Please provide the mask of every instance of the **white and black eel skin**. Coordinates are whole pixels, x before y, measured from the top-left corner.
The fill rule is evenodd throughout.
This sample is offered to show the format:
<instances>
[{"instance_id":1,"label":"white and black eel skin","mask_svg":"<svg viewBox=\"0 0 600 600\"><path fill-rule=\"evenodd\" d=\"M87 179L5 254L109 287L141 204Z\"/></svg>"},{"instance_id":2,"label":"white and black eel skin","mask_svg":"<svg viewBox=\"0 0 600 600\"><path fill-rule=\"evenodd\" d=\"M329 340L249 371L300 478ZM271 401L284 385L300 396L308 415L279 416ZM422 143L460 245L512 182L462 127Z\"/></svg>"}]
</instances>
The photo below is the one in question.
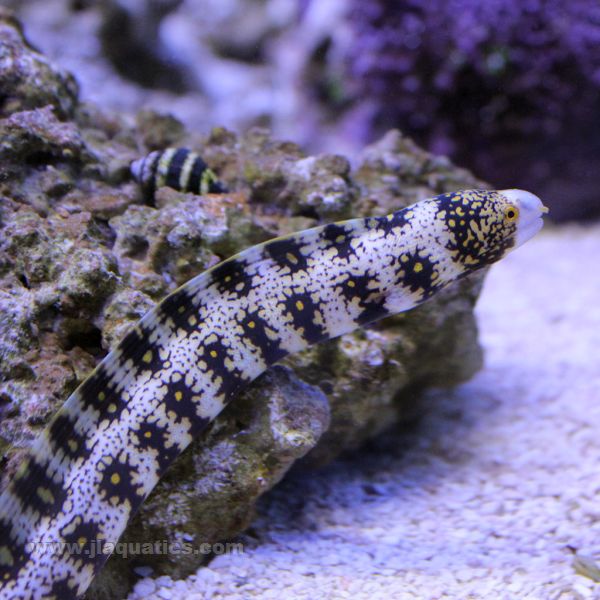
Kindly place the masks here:
<instances>
[{"instance_id":1,"label":"white and black eel skin","mask_svg":"<svg viewBox=\"0 0 600 600\"><path fill-rule=\"evenodd\" d=\"M345 334L383 317L416 307L452 282L499 259L535 234L542 226L542 213L547 211L538 197L515 189L499 191L463 191L430 198L383 217L355 219L310 229L251 247L189 281L153 308L72 394L34 444L0 500L0 599L65 599L80 597L109 556L85 551L92 543L117 542L132 516L173 461L243 388L279 359L315 343ZM57 542L65 545L52 552L44 550ZM82 552L68 551L74 543Z\"/></svg>"},{"instance_id":2,"label":"white and black eel skin","mask_svg":"<svg viewBox=\"0 0 600 600\"><path fill-rule=\"evenodd\" d=\"M131 173L140 185L146 201L152 204L155 191L161 187L167 186L179 191L196 194L223 193L227 191L224 185L218 180L216 175L198 154L186 148L165 148L167 149L154 151L131 164Z\"/></svg>"}]
</instances>

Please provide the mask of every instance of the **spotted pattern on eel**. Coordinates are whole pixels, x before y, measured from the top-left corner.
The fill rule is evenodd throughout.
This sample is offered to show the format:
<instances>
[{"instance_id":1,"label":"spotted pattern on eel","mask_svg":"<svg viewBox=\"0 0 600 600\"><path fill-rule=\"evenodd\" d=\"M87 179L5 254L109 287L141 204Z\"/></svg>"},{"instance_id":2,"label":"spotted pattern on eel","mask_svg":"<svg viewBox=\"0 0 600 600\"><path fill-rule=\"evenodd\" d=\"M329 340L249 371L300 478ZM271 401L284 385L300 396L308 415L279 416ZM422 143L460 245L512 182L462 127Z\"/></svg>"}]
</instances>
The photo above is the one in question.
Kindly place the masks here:
<instances>
[{"instance_id":1,"label":"spotted pattern on eel","mask_svg":"<svg viewBox=\"0 0 600 600\"><path fill-rule=\"evenodd\" d=\"M0 599L76 598L83 593L109 555L84 552L91 543L117 541L131 518L172 462L245 386L282 357L390 315L413 308L455 280L496 261L534 235L542 226L541 214L548 211L534 194L515 189L499 191L471 190L445 194L422 201L386 216L350 220L306 230L249 248L200 275L169 295L143 318L68 399L36 441L0 501ZM68 552L73 543L83 551Z\"/></svg>"}]
</instances>

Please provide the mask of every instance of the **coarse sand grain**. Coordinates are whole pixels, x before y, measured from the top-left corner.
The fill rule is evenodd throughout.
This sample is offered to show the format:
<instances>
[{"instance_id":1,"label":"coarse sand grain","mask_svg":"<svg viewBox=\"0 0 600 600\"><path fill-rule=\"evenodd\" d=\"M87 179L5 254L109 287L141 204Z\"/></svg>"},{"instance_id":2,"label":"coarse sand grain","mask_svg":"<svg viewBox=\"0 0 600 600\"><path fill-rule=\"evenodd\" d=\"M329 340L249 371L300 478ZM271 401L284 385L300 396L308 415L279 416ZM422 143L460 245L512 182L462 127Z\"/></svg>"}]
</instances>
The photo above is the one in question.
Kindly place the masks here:
<instances>
[{"instance_id":1,"label":"coarse sand grain","mask_svg":"<svg viewBox=\"0 0 600 600\"><path fill-rule=\"evenodd\" d=\"M427 393L425 416L413 427L389 431L378 440L316 472L293 473L261 501L253 528L242 538L244 552L219 555L186 580L174 582L168 577L140 580L128 600L172 598L246 600L250 598L411 599L521 599L560 600L600 598L600 584L574 572L573 551L600 559L600 225L567 227L544 232L490 270L477 310L487 364L471 381L452 390L438 390Z\"/></svg>"}]
</instances>

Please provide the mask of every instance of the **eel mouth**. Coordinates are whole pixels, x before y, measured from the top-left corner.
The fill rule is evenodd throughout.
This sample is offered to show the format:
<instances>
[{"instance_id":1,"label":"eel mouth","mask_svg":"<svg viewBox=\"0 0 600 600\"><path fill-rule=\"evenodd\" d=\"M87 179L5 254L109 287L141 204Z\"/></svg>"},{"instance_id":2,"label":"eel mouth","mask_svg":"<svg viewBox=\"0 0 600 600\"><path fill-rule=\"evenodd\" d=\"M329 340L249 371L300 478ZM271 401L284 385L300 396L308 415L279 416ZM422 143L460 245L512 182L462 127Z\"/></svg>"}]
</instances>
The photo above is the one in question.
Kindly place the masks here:
<instances>
[{"instance_id":1,"label":"eel mouth","mask_svg":"<svg viewBox=\"0 0 600 600\"><path fill-rule=\"evenodd\" d=\"M530 239L542 229L543 225L543 215L549 213L549 209L543 203L539 197L527 191L518 189L508 189L499 191L507 200L518 207L519 211L519 216L516 227L515 241L514 248L518 247Z\"/></svg>"}]
</instances>

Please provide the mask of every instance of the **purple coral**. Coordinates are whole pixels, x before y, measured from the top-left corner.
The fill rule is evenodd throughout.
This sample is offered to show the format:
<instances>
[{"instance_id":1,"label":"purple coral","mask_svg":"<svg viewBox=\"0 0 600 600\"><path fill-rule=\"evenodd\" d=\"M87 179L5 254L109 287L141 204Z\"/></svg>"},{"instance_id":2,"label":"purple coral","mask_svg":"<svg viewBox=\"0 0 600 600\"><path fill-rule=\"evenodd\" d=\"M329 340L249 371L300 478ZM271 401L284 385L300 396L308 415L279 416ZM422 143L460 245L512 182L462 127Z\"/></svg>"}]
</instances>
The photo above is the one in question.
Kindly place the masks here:
<instances>
[{"instance_id":1,"label":"purple coral","mask_svg":"<svg viewBox=\"0 0 600 600\"><path fill-rule=\"evenodd\" d=\"M562 199L553 198L558 217L572 217L591 208L585 201L597 184L590 173L597 156L600 125L596 110L600 99L600 5L594 0L398 0L353 0L349 16L354 42L346 51L347 72L357 98L366 98L378 108L372 114L371 131L397 125L434 150L448 154L498 185L522 185L551 196L559 187ZM554 173L560 164L561 176Z\"/></svg>"}]
</instances>

